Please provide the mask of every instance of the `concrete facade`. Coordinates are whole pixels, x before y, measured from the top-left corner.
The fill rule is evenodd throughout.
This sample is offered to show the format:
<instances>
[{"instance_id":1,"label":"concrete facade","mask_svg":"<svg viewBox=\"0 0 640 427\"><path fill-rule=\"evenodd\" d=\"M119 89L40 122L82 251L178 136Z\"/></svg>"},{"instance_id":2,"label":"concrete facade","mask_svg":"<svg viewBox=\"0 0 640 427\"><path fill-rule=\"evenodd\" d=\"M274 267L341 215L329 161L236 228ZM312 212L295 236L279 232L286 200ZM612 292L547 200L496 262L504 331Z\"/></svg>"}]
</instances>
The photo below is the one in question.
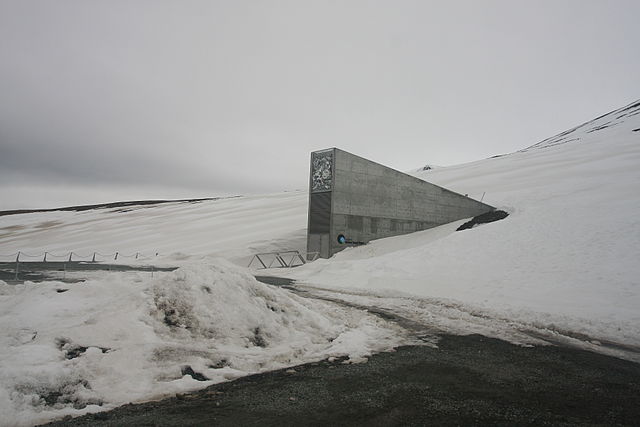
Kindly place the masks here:
<instances>
[{"instance_id":1,"label":"concrete facade","mask_svg":"<svg viewBox=\"0 0 640 427\"><path fill-rule=\"evenodd\" d=\"M311 153L310 188L307 252L319 252L320 257L327 258L346 247L363 244L375 239L404 234L426 229L491 211L493 207L470 198L336 148ZM347 243L340 243L337 238L342 235Z\"/></svg>"}]
</instances>

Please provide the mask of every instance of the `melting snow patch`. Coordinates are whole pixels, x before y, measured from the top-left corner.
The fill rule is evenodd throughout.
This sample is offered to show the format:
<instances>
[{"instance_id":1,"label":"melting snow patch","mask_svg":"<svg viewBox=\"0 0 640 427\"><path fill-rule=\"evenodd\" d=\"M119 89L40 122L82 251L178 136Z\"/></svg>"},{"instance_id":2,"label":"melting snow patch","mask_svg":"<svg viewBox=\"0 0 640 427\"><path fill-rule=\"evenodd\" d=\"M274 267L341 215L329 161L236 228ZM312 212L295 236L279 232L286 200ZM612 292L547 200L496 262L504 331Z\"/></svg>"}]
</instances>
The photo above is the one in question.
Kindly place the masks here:
<instances>
[{"instance_id":1,"label":"melting snow patch","mask_svg":"<svg viewBox=\"0 0 640 427\"><path fill-rule=\"evenodd\" d=\"M0 284L0 411L3 415L0 425L30 425L60 417L104 410L127 402L153 399L193 390L248 374L333 357L345 357L354 362L363 361L374 352L389 350L408 341L405 330L369 313L323 301L305 299L282 289L260 283L244 270L221 259L210 264L185 266L171 273L156 274L154 279L143 273L104 273L82 284L67 284L65 293L57 293L60 282L27 283L23 285Z\"/></svg>"}]
</instances>

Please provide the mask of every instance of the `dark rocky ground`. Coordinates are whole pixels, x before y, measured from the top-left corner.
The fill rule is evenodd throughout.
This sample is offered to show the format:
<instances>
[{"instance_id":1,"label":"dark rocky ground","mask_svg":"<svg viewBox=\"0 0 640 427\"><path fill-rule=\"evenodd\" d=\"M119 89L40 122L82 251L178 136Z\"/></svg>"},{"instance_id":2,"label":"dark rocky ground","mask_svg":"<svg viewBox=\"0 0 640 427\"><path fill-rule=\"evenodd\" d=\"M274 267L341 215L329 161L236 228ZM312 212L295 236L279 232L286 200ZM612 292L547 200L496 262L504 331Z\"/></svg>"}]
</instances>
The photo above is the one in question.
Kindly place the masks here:
<instances>
[{"instance_id":1,"label":"dark rocky ground","mask_svg":"<svg viewBox=\"0 0 640 427\"><path fill-rule=\"evenodd\" d=\"M352 365L326 361L295 367L295 371L283 370L245 377L232 382L215 385L202 391L156 402L123 406L112 411L53 423L57 426L99 425L106 426L261 425L365 425L369 426L428 425L640 425L640 364L579 350L551 346L526 348L477 335L465 336L442 336L438 349L422 346L401 347L397 352L374 355L368 363Z\"/></svg>"},{"instance_id":2,"label":"dark rocky ground","mask_svg":"<svg viewBox=\"0 0 640 427\"><path fill-rule=\"evenodd\" d=\"M121 210L121 212L126 212L126 208L145 206L151 206L169 203L196 203L204 201L218 200L220 197L208 198L185 199L169 200L153 200L131 201L124 201L98 204L73 206L45 209L30 209L12 210L0 211L0 216L44 212L67 211L73 211L78 212L101 209L113 209L117 208L121 209L125 208L125 210ZM234 198L239 196L230 196Z\"/></svg>"},{"instance_id":3,"label":"dark rocky ground","mask_svg":"<svg viewBox=\"0 0 640 427\"><path fill-rule=\"evenodd\" d=\"M502 210L495 210L479 215L473 218L469 221L464 223L457 228L456 231L461 231L472 228L477 225L498 221L506 218L509 214Z\"/></svg>"}]
</instances>

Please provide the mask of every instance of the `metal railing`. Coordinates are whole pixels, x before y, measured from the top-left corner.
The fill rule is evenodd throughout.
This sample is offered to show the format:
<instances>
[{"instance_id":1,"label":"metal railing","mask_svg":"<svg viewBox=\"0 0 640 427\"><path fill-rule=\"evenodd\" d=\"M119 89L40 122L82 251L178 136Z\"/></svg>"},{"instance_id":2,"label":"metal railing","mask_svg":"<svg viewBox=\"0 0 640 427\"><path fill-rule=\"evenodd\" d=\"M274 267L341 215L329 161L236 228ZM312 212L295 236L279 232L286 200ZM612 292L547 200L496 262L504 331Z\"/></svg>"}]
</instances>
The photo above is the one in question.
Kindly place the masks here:
<instances>
[{"instance_id":1,"label":"metal railing","mask_svg":"<svg viewBox=\"0 0 640 427\"><path fill-rule=\"evenodd\" d=\"M307 259L297 250L293 250L291 251L285 251L261 253L254 255L248 265L249 268L256 261L260 264L262 269L275 268L290 268L302 265L307 263L307 261L315 261L319 256L319 252L310 252L306 253Z\"/></svg>"}]
</instances>

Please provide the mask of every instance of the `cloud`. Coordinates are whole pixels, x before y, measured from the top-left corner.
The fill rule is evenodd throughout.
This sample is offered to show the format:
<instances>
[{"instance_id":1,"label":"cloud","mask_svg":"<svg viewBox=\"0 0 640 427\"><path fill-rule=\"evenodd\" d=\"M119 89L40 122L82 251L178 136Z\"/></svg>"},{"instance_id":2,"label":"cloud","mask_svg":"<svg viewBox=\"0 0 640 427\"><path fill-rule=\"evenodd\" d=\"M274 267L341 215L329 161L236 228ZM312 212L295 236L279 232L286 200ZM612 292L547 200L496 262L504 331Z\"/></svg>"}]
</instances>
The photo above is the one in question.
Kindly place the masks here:
<instances>
[{"instance_id":1,"label":"cloud","mask_svg":"<svg viewBox=\"0 0 640 427\"><path fill-rule=\"evenodd\" d=\"M93 2L69 0L42 2L8 0L0 4L0 188L29 184L80 185L88 190L109 187L142 194L152 187L211 193L246 193L307 187L309 151L336 146L404 171L428 163L445 165L464 162L519 149L637 98L640 88L640 60L635 52L639 42L634 17L640 10L638 2L592 3L577 1L516 4L508 1L431 3L410 1L387 3L363 1L344 2L126 1Z\"/></svg>"}]
</instances>

